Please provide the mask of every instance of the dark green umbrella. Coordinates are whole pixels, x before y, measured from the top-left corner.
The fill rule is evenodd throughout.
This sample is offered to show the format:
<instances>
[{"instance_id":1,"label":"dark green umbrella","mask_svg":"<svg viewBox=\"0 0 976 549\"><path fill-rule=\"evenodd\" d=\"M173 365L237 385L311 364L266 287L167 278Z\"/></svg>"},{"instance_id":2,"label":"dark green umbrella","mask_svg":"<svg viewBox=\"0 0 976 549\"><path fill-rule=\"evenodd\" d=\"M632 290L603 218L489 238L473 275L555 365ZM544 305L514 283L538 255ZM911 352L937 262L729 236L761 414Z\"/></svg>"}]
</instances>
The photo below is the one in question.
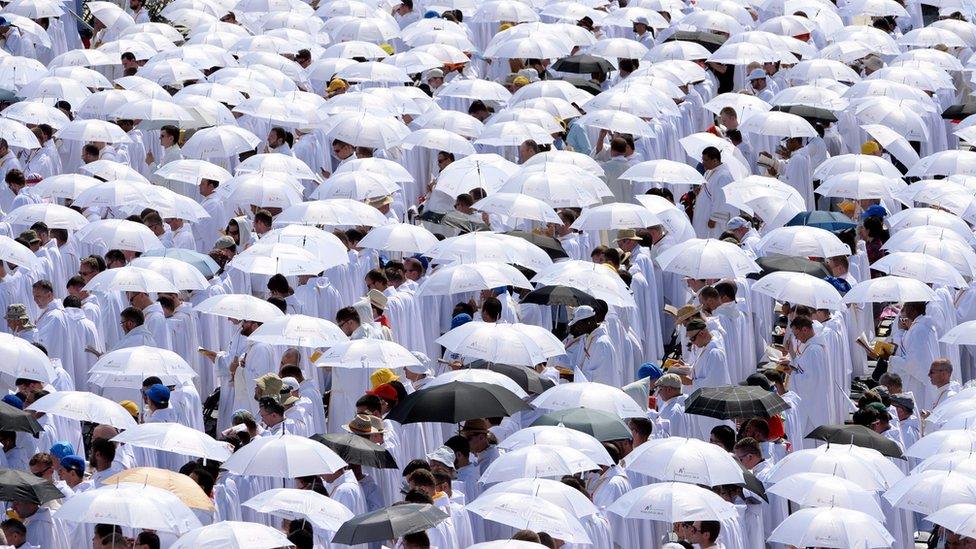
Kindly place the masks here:
<instances>
[{"instance_id":1,"label":"dark green umbrella","mask_svg":"<svg viewBox=\"0 0 976 549\"><path fill-rule=\"evenodd\" d=\"M706 48L709 52L713 53L723 44L727 41L729 37L713 33L701 31L677 31L665 40L665 42L674 41L683 41L694 42L699 44Z\"/></svg>"},{"instance_id":2,"label":"dark green umbrella","mask_svg":"<svg viewBox=\"0 0 976 549\"><path fill-rule=\"evenodd\" d=\"M820 278L830 276L829 272L821 262L815 261L800 257L772 255L763 257L757 258L756 262L763 269L758 273L753 273L747 276L752 279L758 279L768 274L775 272L784 271L805 273Z\"/></svg>"},{"instance_id":3,"label":"dark green umbrella","mask_svg":"<svg viewBox=\"0 0 976 549\"><path fill-rule=\"evenodd\" d=\"M767 496L764 484L750 471L740 464L743 474L744 482L739 485L753 493L768 503L768 496Z\"/></svg>"},{"instance_id":4,"label":"dark green umbrella","mask_svg":"<svg viewBox=\"0 0 976 549\"><path fill-rule=\"evenodd\" d=\"M857 224L841 212L836 212L815 210L811 211L802 212L798 214L785 225L788 226L810 226L820 228L834 232L855 228Z\"/></svg>"},{"instance_id":5,"label":"dark green umbrella","mask_svg":"<svg viewBox=\"0 0 976 549\"><path fill-rule=\"evenodd\" d=\"M555 411L541 416L533 422L532 426L553 425L559 425L588 434L601 441L607 441L627 439L633 439L629 428L619 417L604 411L580 407Z\"/></svg>"},{"instance_id":6,"label":"dark green umbrella","mask_svg":"<svg viewBox=\"0 0 976 549\"><path fill-rule=\"evenodd\" d=\"M31 413L19 409L4 402L0 402L0 431L13 431L24 432L36 435L40 433L42 429L38 422Z\"/></svg>"},{"instance_id":7,"label":"dark green umbrella","mask_svg":"<svg viewBox=\"0 0 976 549\"><path fill-rule=\"evenodd\" d=\"M507 416L519 411L531 409L530 406L509 390L494 384L456 381L445 384L429 387L416 391L404 398L385 418L402 424L424 422L459 423L470 419Z\"/></svg>"},{"instance_id":8,"label":"dark green umbrella","mask_svg":"<svg viewBox=\"0 0 976 549\"><path fill-rule=\"evenodd\" d=\"M768 418L791 407L776 393L754 386L743 386L736 385L710 388L701 388L693 392L687 399L685 403L685 413L723 419L730 419L760 417Z\"/></svg>"},{"instance_id":9,"label":"dark green umbrella","mask_svg":"<svg viewBox=\"0 0 976 549\"><path fill-rule=\"evenodd\" d=\"M355 516L344 523L334 535L332 542L338 544L353 545L394 540L409 534L425 531L434 527L448 518L447 514L431 504L407 504L397 504L368 513Z\"/></svg>"},{"instance_id":10,"label":"dark green umbrella","mask_svg":"<svg viewBox=\"0 0 976 549\"><path fill-rule=\"evenodd\" d=\"M311 435L311 439L321 443L331 449L345 461L351 464L384 469L397 469L398 466L394 458L386 448L363 437L349 433L331 433L326 435L319 434Z\"/></svg>"},{"instance_id":11,"label":"dark green umbrella","mask_svg":"<svg viewBox=\"0 0 976 549\"><path fill-rule=\"evenodd\" d=\"M603 91L598 83L590 79L575 77L566 77L560 79L567 82L568 82L578 89L585 91L595 96Z\"/></svg>"},{"instance_id":12,"label":"dark green umbrella","mask_svg":"<svg viewBox=\"0 0 976 549\"><path fill-rule=\"evenodd\" d=\"M829 443L846 444L873 449L888 457L904 459L904 454L896 442L864 426L852 424L846 425L823 425L810 432L805 438L824 441Z\"/></svg>"},{"instance_id":13,"label":"dark green umbrella","mask_svg":"<svg viewBox=\"0 0 976 549\"><path fill-rule=\"evenodd\" d=\"M21 470L2 468L0 472L0 501L12 502L16 501L34 503L40 505L48 501L63 498L64 494L50 481Z\"/></svg>"},{"instance_id":14,"label":"dark green umbrella","mask_svg":"<svg viewBox=\"0 0 976 549\"><path fill-rule=\"evenodd\" d=\"M583 305L591 306L592 307L596 305L597 299L591 295L584 292L576 288L566 286L555 285L551 286L543 286L532 291L520 300L523 303L546 305L576 307Z\"/></svg>"},{"instance_id":15,"label":"dark green umbrella","mask_svg":"<svg viewBox=\"0 0 976 549\"><path fill-rule=\"evenodd\" d=\"M614 70L613 65L604 58L587 54L580 54L559 59L552 65L552 69L559 72L579 74L608 73Z\"/></svg>"},{"instance_id":16,"label":"dark green umbrella","mask_svg":"<svg viewBox=\"0 0 976 549\"><path fill-rule=\"evenodd\" d=\"M770 111L779 111L794 114L803 118L810 122L832 123L838 120L834 113L826 109L804 105L778 105L771 108Z\"/></svg>"},{"instance_id":17,"label":"dark green umbrella","mask_svg":"<svg viewBox=\"0 0 976 549\"><path fill-rule=\"evenodd\" d=\"M511 236L515 236L523 239L539 247L549 255L550 259L556 260L569 257L559 240L554 238L529 232L521 231L509 231L502 233Z\"/></svg>"},{"instance_id":18,"label":"dark green umbrella","mask_svg":"<svg viewBox=\"0 0 976 549\"><path fill-rule=\"evenodd\" d=\"M493 371L499 373L508 377L514 381L524 390L530 394L540 394L555 385L552 380L541 377L534 369L524 366L493 363L478 359L470 363L468 367L474 369L484 369Z\"/></svg>"}]
</instances>

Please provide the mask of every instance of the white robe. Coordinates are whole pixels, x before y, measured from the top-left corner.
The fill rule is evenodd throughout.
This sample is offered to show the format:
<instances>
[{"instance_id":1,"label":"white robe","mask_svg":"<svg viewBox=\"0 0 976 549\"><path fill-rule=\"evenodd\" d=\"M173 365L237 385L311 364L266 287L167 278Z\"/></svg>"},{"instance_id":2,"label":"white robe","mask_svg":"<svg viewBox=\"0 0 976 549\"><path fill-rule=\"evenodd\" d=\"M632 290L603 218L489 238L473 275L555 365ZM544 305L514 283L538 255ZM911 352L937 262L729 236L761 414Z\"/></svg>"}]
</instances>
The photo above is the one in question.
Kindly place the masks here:
<instances>
[{"instance_id":1,"label":"white robe","mask_svg":"<svg viewBox=\"0 0 976 549\"><path fill-rule=\"evenodd\" d=\"M928 371L933 361L940 356L938 339L934 323L926 314L916 318L907 331L902 332L895 355L889 358L889 371L901 375L904 391L914 393L917 409L928 410L931 403L926 401L926 389L929 384Z\"/></svg>"},{"instance_id":2,"label":"white robe","mask_svg":"<svg viewBox=\"0 0 976 549\"><path fill-rule=\"evenodd\" d=\"M728 205L725 195L724 189L727 184L731 183L734 179L727 165L721 164L715 169L706 171L704 175L706 183L700 187L696 200L692 220L692 224L698 237L703 238L716 237L723 232L728 221L738 210ZM708 228L708 221L712 221L716 224L714 228Z\"/></svg>"}]
</instances>

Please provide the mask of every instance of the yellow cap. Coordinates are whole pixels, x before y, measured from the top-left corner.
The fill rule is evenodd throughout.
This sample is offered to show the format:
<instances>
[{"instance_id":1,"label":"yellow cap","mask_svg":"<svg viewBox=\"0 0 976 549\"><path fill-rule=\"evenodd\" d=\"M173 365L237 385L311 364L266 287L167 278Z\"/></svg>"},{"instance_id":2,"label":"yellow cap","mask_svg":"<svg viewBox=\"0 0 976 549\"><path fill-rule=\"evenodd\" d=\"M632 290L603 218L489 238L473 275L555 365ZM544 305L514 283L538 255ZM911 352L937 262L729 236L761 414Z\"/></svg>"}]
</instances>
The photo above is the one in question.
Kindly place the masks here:
<instances>
[{"instance_id":1,"label":"yellow cap","mask_svg":"<svg viewBox=\"0 0 976 549\"><path fill-rule=\"evenodd\" d=\"M329 84L326 91L330 93L342 90L348 88L348 84L343 80L338 78L334 78Z\"/></svg>"},{"instance_id":2,"label":"yellow cap","mask_svg":"<svg viewBox=\"0 0 976 549\"><path fill-rule=\"evenodd\" d=\"M375 389L379 386L394 380L398 380L400 378L393 371L387 368L383 368L376 371L370 375L371 389Z\"/></svg>"},{"instance_id":3,"label":"yellow cap","mask_svg":"<svg viewBox=\"0 0 976 549\"><path fill-rule=\"evenodd\" d=\"M394 53L394 48L388 43L384 43L379 45L379 47L389 55L393 55Z\"/></svg>"},{"instance_id":4,"label":"yellow cap","mask_svg":"<svg viewBox=\"0 0 976 549\"><path fill-rule=\"evenodd\" d=\"M119 402L119 403L129 414L136 418L139 414L139 408L137 404L130 400L124 400Z\"/></svg>"},{"instance_id":5,"label":"yellow cap","mask_svg":"<svg viewBox=\"0 0 976 549\"><path fill-rule=\"evenodd\" d=\"M529 79L523 76L518 76L512 81L513 85L526 85L530 84Z\"/></svg>"},{"instance_id":6,"label":"yellow cap","mask_svg":"<svg viewBox=\"0 0 976 549\"><path fill-rule=\"evenodd\" d=\"M861 154L875 154L881 150L880 146L876 141L870 140L862 144L861 149Z\"/></svg>"},{"instance_id":7,"label":"yellow cap","mask_svg":"<svg viewBox=\"0 0 976 549\"><path fill-rule=\"evenodd\" d=\"M504 22L500 24L498 28L498 32L501 32L509 29L513 27L514 26L512 23L508 22Z\"/></svg>"},{"instance_id":8,"label":"yellow cap","mask_svg":"<svg viewBox=\"0 0 976 549\"><path fill-rule=\"evenodd\" d=\"M845 200L838 205L841 212L848 216L852 216L856 210L856 206L854 202L847 200Z\"/></svg>"}]
</instances>

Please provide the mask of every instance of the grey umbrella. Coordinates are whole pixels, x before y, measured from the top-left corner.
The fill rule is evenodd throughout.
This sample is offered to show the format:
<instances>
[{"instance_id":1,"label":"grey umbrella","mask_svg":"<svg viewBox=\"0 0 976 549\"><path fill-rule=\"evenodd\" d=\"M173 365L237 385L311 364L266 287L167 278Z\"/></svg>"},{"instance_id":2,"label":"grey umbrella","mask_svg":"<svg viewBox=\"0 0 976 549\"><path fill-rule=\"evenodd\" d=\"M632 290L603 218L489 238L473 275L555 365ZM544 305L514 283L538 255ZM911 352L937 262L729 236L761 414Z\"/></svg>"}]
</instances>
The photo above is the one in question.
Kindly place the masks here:
<instances>
[{"instance_id":1,"label":"grey umbrella","mask_svg":"<svg viewBox=\"0 0 976 549\"><path fill-rule=\"evenodd\" d=\"M393 540L409 534L428 530L448 518L448 515L432 504L397 504L368 513L355 516L347 521L341 526L332 539L333 543L352 545Z\"/></svg>"},{"instance_id":2,"label":"grey umbrella","mask_svg":"<svg viewBox=\"0 0 976 549\"><path fill-rule=\"evenodd\" d=\"M605 441L631 439L632 435L629 428L619 417L604 411L580 407L556 411L540 416L531 426L550 425L561 425L568 428L589 434L598 440Z\"/></svg>"}]
</instances>

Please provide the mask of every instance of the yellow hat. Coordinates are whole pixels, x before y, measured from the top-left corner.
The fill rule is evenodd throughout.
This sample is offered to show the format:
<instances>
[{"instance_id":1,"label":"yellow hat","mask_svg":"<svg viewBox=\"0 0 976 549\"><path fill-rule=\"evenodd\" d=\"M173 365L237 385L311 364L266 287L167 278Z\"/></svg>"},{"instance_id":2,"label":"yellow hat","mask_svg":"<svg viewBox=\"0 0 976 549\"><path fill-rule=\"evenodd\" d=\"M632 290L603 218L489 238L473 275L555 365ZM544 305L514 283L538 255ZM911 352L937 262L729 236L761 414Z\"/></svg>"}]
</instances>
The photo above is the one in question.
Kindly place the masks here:
<instances>
[{"instance_id":1,"label":"yellow hat","mask_svg":"<svg viewBox=\"0 0 976 549\"><path fill-rule=\"evenodd\" d=\"M139 408L137 404L130 400L124 400L119 402L119 403L128 413L134 417L137 417L139 414Z\"/></svg>"},{"instance_id":2,"label":"yellow hat","mask_svg":"<svg viewBox=\"0 0 976 549\"><path fill-rule=\"evenodd\" d=\"M879 144L873 140L869 140L862 144L861 149L861 154L875 154L881 150L881 148Z\"/></svg>"},{"instance_id":3,"label":"yellow hat","mask_svg":"<svg viewBox=\"0 0 976 549\"><path fill-rule=\"evenodd\" d=\"M856 206L854 202L847 200L845 200L838 205L841 212L848 216L852 216L856 210Z\"/></svg>"},{"instance_id":4,"label":"yellow hat","mask_svg":"<svg viewBox=\"0 0 976 549\"><path fill-rule=\"evenodd\" d=\"M370 375L371 389L375 389L381 385L395 380L399 380L399 377L391 370L387 368L383 368L376 371Z\"/></svg>"},{"instance_id":5,"label":"yellow hat","mask_svg":"<svg viewBox=\"0 0 976 549\"><path fill-rule=\"evenodd\" d=\"M513 27L514 26L513 24L508 22L504 22L499 25L498 30L497 32L501 32L509 29Z\"/></svg>"},{"instance_id":6,"label":"yellow hat","mask_svg":"<svg viewBox=\"0 0 976 549\"><path fill-rule=\"evenodd\" d=\"M329 84L326 90L329 94L337 91L343 90L348 88L348 84L343 80L339 78L334 78Z\"/></svg>"},{"instance_id":7,"label":"yellow hat","mask_svg":"<svg viewBox=\"0 0 976 549\"><path fill-rule=\"evenodd\" d=\"M389 55L393 55L394 53L394 48L388 43L384 43L379 45L380 48Z\"/></svg>"},{"instance_id":8,"label":"yellow hat","mask_svg":"<svg viewBox=\"0 0 976 549\"><path fill-rule=\"evenodd\" d=\"M518 76L512 81L513 85L526 85L530 83L528 79L529 78L527 78L523 76Z\"/></svg>"}]
</instances>

